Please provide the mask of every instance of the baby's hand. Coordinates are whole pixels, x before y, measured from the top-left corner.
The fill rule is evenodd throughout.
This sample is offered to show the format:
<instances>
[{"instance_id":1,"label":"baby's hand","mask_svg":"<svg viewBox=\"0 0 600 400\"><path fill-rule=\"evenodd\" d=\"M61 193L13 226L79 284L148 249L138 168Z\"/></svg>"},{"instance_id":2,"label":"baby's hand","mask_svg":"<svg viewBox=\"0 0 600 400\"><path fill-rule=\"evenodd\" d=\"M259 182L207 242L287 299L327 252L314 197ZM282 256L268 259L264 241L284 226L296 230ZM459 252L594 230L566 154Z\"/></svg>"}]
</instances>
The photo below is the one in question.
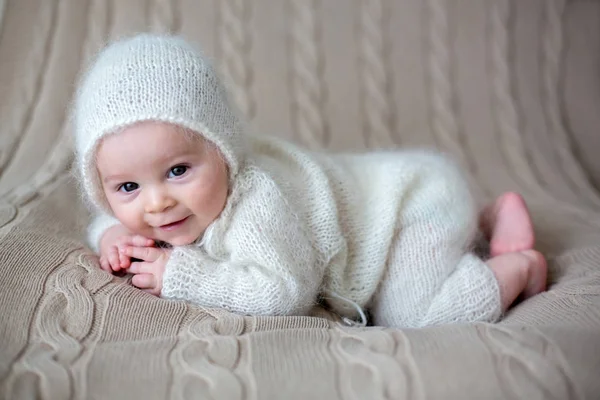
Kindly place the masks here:
<instances>
[{"instance_id":1,"label":"baby's hand","mask_svg":"<svg viewBox=\"0 0 600 400\"><path fill-rule=\"evenodd\" d=\"M163 276L167 262L170 256L171 250L167 249L152 247L143 247L125 246L120 255L143 260L138 262L133 262L126 272L136 274L132 279L132 284L140 289L156 296L160 295L162 288Z\"/></svg>"},{"instance_id":2,"label":"baby's hand","mask_svg":"<svg viewBox=\"0 0 600 400\"><path fill-rule=\"evenodd\" d=\"M119 271L123 269L127 269L131 264L130 257L123 255L121 251L127 246L146 247L154 246L154 240L138 235L131 234L123 225L118 224L106 230L101 240L100 247L100 264L102 269L107 272Z\"/></svg>"}]
</instances>

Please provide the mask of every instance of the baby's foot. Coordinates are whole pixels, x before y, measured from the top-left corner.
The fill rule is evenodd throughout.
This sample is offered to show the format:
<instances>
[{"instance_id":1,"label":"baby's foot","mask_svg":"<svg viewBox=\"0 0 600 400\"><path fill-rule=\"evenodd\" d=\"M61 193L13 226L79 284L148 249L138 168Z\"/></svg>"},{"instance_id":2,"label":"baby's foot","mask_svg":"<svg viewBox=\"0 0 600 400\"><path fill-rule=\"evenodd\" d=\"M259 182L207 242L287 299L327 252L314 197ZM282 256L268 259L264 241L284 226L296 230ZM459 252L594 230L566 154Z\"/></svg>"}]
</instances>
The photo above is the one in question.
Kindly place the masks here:
<instances>
[{"instance_id":1,"label":"baby's foot","mask_svg":"<svg viewBox=\"0 0 600 400\"><path fill-rule=\"evenodd\" d=\"M535 241L532 222L528 209L522 196L513 192L508 192L499 197L494 204L484 210L482 215L481 228L488 237L490 241L490 255L493 257L503 254L523 251L533 249Z\"/></svg>"},{"instance_id":2,"label":"baby's foot","mask_svg":"<svg viewBox=\"0 0 600 400\"><path fill-rule=\"evenodd\" d=\"M487 264L494 273L499 284L502 306L504 312L517 298L522 292L524 300L546 290L547 268L547 264L543 255L535 250L526 250L526 251L502 254L487 261Z\"/></svg>"}]
</instances>

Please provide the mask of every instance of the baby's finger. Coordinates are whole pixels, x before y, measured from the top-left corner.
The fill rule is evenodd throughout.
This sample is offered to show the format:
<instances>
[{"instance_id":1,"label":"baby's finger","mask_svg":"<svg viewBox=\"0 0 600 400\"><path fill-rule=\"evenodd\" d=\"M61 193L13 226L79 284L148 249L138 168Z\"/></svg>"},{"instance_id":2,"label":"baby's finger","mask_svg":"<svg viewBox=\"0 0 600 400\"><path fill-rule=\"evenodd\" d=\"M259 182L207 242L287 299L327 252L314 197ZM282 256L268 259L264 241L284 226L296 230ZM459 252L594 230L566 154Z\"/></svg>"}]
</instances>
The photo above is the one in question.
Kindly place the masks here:
<instances>
[{"instance_id":1,"label":"baby's finger","mask_svg":"<svg viewBox=\"0 0 600 400\"><path fill-rule=\"evenodd\" d=\"M102 270L107 272L111 272L111 269L109 264L107 260L103 255L101 258L100 256L100 266Z\"/></svg>"},{"instance_id":2,"label":"baby's finger","mask_svg":"<svg viewBox=\"0 0 600 400\"><path fill-rule=\"evenodd\" d=\"M115 246L114 246L109 249L108 256L108 261L113 271L118 271L120 268L120 259L117 247Z\"/></svg>"},{"instance_id":3,"label":"baby's finger","mask_svg":"<svg viewBox=\"0 0 600 400\"><path fill-rule=\"evenodd\" d=\"M122 269L126 269L130 267L131 263L131 261L129 257L119 252L120 264L120 268Z\"/></svg>"},{"instance_id":4,"label":"baby's finger","mask_svg":"<svg viewBox=\"0 0 600 400\"><path fill-rule=\"evenodd\" d=\"M155 282L154 275L150 274L146 274L142 273L143 274L138 274L133 276L132 280L132 284L137 287L141 289L151 289L155 287Z\"/></svg>"},{"instance_id":5,"label":"baby's finger","mask_svg":"<svg viewBox=\"0 0 600 400\"><path fill-rule=\"evenodd\" d=\"M129 268L127 268L127 272L131 274L151 274L153 271L152 265L151 263L143 262L132 262Z\"/></svg>"},{"instance_id":6,"label":"baby's finger","mask_svg":"<svg viewBox=\"0 0 600 400\"><path fill-rule=\"evenodd\" d=\"M152 247L140 247L126 246L121 249L121 253L129 257L134 258L140 259L148 262L152 262L159 258L161 254L160 250L156 248Z\"/></svg>"},{"instance_id":7,"label":"baby's finger","mask_svg":"<svg viewBox=\"0 0 600 400\"><path fill-rule=\"evenodd\" d=\"M135 235L133 236L125 236L121 239L120 244L124 246L126 245L130 246L143 247L147 247L155 245L153 240L140 235Z\"/></svg>"},{"instance_id":8,"label":"baby's finger","mask_svg":"<svg viewBox=\"0 0 600 400\"><path fill-rule=\"evenodd\" d=\"M141 273L141 262L134 262L133 264L132 262L129 268L127 268L127 273L132 274L137 274Z\"/></svg>"}]
</instances>

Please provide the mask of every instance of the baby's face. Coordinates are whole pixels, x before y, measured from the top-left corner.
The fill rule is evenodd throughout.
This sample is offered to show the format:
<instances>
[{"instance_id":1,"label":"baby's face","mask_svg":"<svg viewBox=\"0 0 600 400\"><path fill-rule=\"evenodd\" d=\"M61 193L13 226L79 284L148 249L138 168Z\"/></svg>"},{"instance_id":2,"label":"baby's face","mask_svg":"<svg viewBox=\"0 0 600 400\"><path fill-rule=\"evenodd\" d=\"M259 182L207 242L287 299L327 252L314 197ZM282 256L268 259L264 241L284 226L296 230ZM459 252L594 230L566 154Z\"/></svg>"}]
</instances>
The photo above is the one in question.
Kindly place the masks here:
<instances>
[{"instance_id":1,"label":"baby's face","mask_svg":"<svg viewBox=\"0 0 600 400\"><path fill-rule=\"evenodd\" d=\"M226 165L219 152L215 147L200 138L190 138L178 128L168 124L152 122L145 122L131 127L117 134L110 135L100 144L97 155L97 167L106 197L117 219L132 232L173 245L185 245L194 242L219 215L224 208L228 194L228 173Z\"/></svg>"}]
</instances>

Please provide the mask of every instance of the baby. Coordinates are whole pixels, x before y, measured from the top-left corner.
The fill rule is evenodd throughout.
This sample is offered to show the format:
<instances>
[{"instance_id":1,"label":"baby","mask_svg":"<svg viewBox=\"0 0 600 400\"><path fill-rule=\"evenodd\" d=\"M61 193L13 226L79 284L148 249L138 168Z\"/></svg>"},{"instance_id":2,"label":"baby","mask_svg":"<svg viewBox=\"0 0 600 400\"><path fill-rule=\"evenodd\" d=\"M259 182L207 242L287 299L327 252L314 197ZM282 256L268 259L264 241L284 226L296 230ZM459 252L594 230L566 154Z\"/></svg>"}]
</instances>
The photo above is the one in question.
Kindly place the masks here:
<instances>
[{"instance_id":1,"label":"baby","mask_svg":"<svg viewBox=\"0 0 600 400\"><path fill-rule=\"evenodd\" d=\"M485 260L473 253L473 242L479 228L475 205L461 172L448 158L433 152L412 150L347 154L314 153L275 138L250 135L245 130L228 102L222 85L207 58L179 37L144 34L111 43L97 57L78 85L73 110L77 165L83 193L96 213L89 229L89 245L100 254L100 266L107 271L125 271L134 275L131 284L151 294L249 315L301 315L320 300L348 321L360 316L364 325L368 309L376 326L415 327L458 322L495 321L521 293L526 298L545 290L546 264L542 255L533 250L533 233L527 209L519 195L508 193L482 213L481 227L491 240L491 259Z\"/></svg>"}]
</instances>

